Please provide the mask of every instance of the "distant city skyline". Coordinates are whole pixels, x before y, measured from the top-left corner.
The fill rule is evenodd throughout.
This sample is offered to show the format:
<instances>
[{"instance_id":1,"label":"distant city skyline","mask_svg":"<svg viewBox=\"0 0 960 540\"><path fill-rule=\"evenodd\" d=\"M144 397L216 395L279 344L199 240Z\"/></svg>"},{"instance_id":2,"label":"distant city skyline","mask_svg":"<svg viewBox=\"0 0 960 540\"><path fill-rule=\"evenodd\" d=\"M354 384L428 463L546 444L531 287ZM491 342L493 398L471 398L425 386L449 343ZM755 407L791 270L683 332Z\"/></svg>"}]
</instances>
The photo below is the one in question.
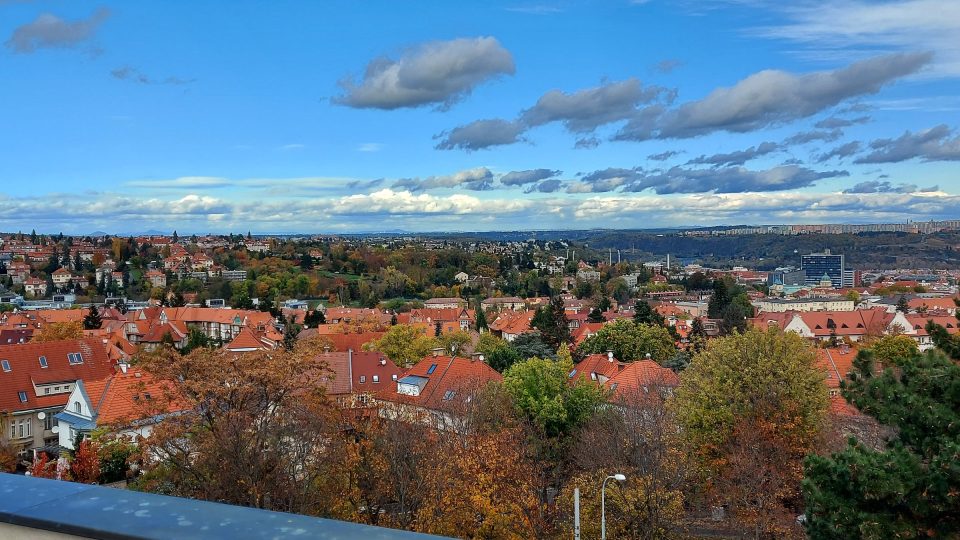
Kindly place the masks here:
<instances>
[{"instance_id":1,"label":"distant city skyline","mask_svg":"<svg viewBox=\"0 0 960 540\"><path fill-rule=\"evenodd\" d=\"M703 227L724 225L883 223L954 219L960 216L960 40L960 4L946 0L807 2L654 0L455 3L353 3L213 1L178 3L0 0L0 103L0 184L0 230L121 234L146 231L291 233L408 232Z\"/></svg>"}]
</instances>

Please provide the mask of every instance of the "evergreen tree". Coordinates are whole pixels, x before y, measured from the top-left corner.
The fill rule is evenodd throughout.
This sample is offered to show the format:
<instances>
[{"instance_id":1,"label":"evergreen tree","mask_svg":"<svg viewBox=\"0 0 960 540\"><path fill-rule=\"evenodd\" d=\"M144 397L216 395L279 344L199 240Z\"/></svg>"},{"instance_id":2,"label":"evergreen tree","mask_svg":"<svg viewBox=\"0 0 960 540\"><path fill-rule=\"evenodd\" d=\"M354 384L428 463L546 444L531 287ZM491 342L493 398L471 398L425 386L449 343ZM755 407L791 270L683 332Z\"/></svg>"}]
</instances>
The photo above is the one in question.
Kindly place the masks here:
<instances>
[{"instance_id":1,"label":"evergreen tree","mask_svg":"<svg viewBox=\"0 0 960 540\"><path fill-rule=\"evenodd\" d=\"M633 318L634 322L641 324L657 325L662 326L664 323L664 318L650 306L648 302L644 300L637 300L635 307L635 314Z\"/></svg>"},{"instance_id":2,"label":"evergreen tree","mask_svg":"<svg viewBox=\"0 0 960 540\"><path fill-rule=\"evenodd\" d=\"M476 311L475 325L478 332L483 332L488 330L488 325L485 313L482 306L478 304Z\"/></svg>"},{"instance_id":3,"label":"evergreen tree","mask_svg":"<svg viewBox=\"0 0 960 540\"><path fill-rule=\"evenodd\" d=\"M30 240L31 244L36 245L37 243L38 237L36 231L34 230L36 229L32 230L30 236Z\"/></svg>"},{"instance_id":4,"label":"evergreen tree","mask_svg":"<svg viewBox=\"0 0 960 540\"><path fill-rule=\"evenodd\" d=\"M438 337L442 335L442 326L441 321L437 320L435 323L435 327L434 329L435 333L435 337Z\"/></svg>"},{"instance_id":5,"label":"evergreen tree","mask_svg":"<svg viewBox=\"0 0 960 540\"><path fill-rule=\"evenodd\" d=\"M867 448L852 439L846 449L830 456L809 456L805 466L804 493L807 511L807 532L811 539L872 538L956 538L960 531L960 470L957 466L960 451L960 368L940 351L913 354L893 360L892 367L875 376L872 352L864 350L855 358L853 371L843 385L843 395L861 411L896 429L895 439L882 451Z\"/></svg>"},{"instance_id":6,"label":"evergreen tree","mask_svg":"<svg viewBox=\"0 0 960 540\"><path fill-rule=\"evenodd\" d=\"M603 314L599 308L595 308L590 311L587 318L587 322L594 323L602 323L606 321Z\"/></svg>"},{"instance_id":7,"label":"evergreen tree","mask_svg":"<svg viewBox=\"0 0 960 540\"><path fill-rule=\"evenodd\" d=\"M97 305L92 305L89 311L83 320L83 328L89 330L100 329L102 325L102 319L96 306Z\"/></svg>"},{"instance_id":8,"label":"evergreen tree","mask_svg":"<svg viewBox=\"0 0 960 540\"><path fill-rule=\"evenodd\" d=\"M898 300L896 306L896 311L903 313L908 313L910 308L909 307L908 302L905 296L901 295Z\"/></svg>"},{"instance_id":9,"label":"evergreen tree","mask_svg":"<svg viewBox=\"0 0 960 540\"><path fill-rule=\"evenodd\" d=\"M539 330L543 341L549 346L555 350L562 344L571 342L569 324L566 316L562 298L557 296L551 299L550 305L542 306L538 309L531 322L531 327Z\"/></svg>"},{"instance_id":10,"label":"evergreen tree","mask_svg":"<svg viewBox=\"0 0 960 540\"><path fill-rule=\"evenodd\" d=\"M177 243L179 238L178 234L176 230L173 231L172 239L173 243Z\"/></svg>"}]
</instances>

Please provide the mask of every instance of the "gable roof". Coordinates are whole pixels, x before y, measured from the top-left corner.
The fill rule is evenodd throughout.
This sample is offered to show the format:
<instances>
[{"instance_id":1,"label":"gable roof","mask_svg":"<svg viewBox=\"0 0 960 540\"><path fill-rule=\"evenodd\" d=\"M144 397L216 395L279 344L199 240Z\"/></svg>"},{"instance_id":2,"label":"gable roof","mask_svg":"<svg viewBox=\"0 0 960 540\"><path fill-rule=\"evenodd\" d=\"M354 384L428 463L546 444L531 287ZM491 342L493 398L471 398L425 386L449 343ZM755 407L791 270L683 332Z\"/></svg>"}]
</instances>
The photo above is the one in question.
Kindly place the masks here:
<instances>
[{"instance_id":1,"label":"gable roof","mask_svg":"<svg viewBox=\"0 0 960 540\"><path fill-rule=\"evenodd\" d=\"M130 422L148 416L152 416L160 412L166 413L183 408L175 401L166 404L165 410L146 412L145 407L152 407L149 401L173 392L173 386L168 382L158 380L148 373L141 370L129 369L126 373L118 372L108 378L92 381L84 386L92 406L98 425Z\"/></svg>"},{"instance_id":2,"label":"gable roof","mask_svg":"<svg viewBox=\"0 0 960 540\"><path fill-rule=\"evenodd\" d=\"M451 405L468 401L478 391L489 382L502 380L502 375L482 361L457 357L439 356L427 356L408 370L403 376L423 379L420 394L416 396L397 393L397 383L392 383L388 388L376 394L378 398L387 401L417 405L425 408L437 410L447 408Z\"/></svg>"},{"instance_id":3,"label":"gable roof","mask_svg":"<svg viewBox=\"0 0 960 540\"><path fill-rule=\"evenodd\" d=\"M99 338L88 338L84 339L0 346L0 360L7 360L11 368L10 372L0 371L0 410L19 411L58 406L63 406L67 401L69 394L36 395L34 385L82 380L89 382L109 377L114 371L113 364L107 356L107 352ZM81 353L83 362L76 364L70 364L67 356L72 353ZM26 391L28 399L25 403L21 402L18 395L19 391ZM46 358L47 368L41 367L38 359L42 356Z\"/></svg>"},{"instance_id":4,"label":"gable roof","mask_svg":"<svg viewBox=\"0 0 960 540\"><path fill-rule=\"evenodd\" d=\"M672 370L665 368L650 360L640 360L628 364L618 373L603 384L612 391L611 400L628 402L643 398L652 390L677 387L680 383L679 377ZM654 396L660 396L659 392L654 394Z\"/></svg>"}]
</instances>

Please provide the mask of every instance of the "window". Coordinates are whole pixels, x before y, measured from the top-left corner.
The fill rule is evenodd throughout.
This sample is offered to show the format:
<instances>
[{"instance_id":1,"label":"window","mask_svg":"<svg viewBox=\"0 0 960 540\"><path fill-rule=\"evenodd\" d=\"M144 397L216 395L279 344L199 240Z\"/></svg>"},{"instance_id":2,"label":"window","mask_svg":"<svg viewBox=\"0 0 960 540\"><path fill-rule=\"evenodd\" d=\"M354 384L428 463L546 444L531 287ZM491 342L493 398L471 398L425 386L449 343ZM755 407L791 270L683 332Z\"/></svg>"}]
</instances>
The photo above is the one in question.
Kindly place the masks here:
<instances>
[{"instance_id":1,"label":"window","mask_svg":"<svg viewBox=\"0 0 960 540\"><path fill-rule=\"evenodd\" d=\"M146 392L144 392L144 399L149 401L150 399L151 401L152 397L150 393Z\"/></svg>"},{"instance_id":2,"label":"window","mask_svg":"<svg viewBox=\"0 0 960 540\"><path fill-rule=\"evenodd\" d=\"M59 392L60 390L60 386L55 386L54 389L55 392Z\"/></svg>"},{"instance_id":3,"label":"window","mask_svg":"<svg viewBox=\"0 0 960 540\"><path fill-rule=\"evenodd\" d=\"M80 402L78 401L79 402L75 402L74 407L76 413L82 413L82 406Z\"/></svg>"},{"instance_id":4,"label":"window","mask_svg":"<svg viewBox=\"0 0 960 540\"><path fill-rule=\"evenodd\" d=\"M11 368L10 364L8 360L4 359L5 360L0 360L0 365L2 365L2 368L4 372L10 372Z\"/></svg>"},{"instance_id":5,"label":"window","mask_svg":"<svg viewBox=\"0 0 960 540\"><path fill-rule=\"evenodd\" d=\"M19 391L18 394L19 394L19 398L21 403L26 403L27 401L27 393L24 391Z\"/></svg>"},{"instance_id":6,"label":"window","mask_svg":"<svg viewBox=\"0 0 960 540\"><path fill-rule=\"evenodd\" d=\"M56 425L56 420L54 417L55 411L47 411L46 415L43 421L44 423L44 430L47 431L51 430L54 425Z\"/></svg>"},{"instance_id":7,"label":"window","mask_svg":"<svg viewBox=\"0 0 960 540\"><path fill-rule=\"evenodd\" d=\"M591 372L591 380L597 381L597 376L595 372Z\"/></svg>"},{"instance_id":8,"label":"window","mask_svg":"<svg viewBox=\"0 0 960 540\"><path fill-rule=\"evenodd\" d=\"M45 356L40 356L39 359L39 364L41 368L47 368L48 366L47 360Z\"/></svg>"},{"instance_id":9,"label":"window","mask_svg":"<svg viewBox=\"0 0 960 540\"><path fill-rule=\"evenodd\" d=\"M575 369L573 369L569 372L568 377L569 378L573 378L576 374L577 370Z\"/></svg>"},{"instance_id":10,"label":"window","mask_svg":"<svg viewBox=\"0 0 960 540\"><path fill-rule=\"evenodd\" d=\"M437 367L437 364L430 364L432 365L428 368L427 373L429 375L433 373Z\"/></svg>"},{"instance_id":11,"label":"window","mask_svg":"<svg viewBox=\"0 0 960 540\"><path fill-rule=\"evenodd\" d=\"M451 390L447 390L444 395L443 398L444 401L448 401L452 400L455 395L455 391Z\"/></svg>"},{"instance_id":12,"label":"window","mask_svg":"<svg viewBox=\"0 0 960 540\"><path fill-rule=\"evenodd\" d=\"M83 358L81 353L68 353L68 362L73 365L79 364L83 364Z\"/></svg>"},{"instance_id":13,"label":"window","mask_svg":"<svg viewBox=\"0 0 960 540\"><path fill-rule=\"evenodd\" d=\"M379 376L377 375L373 375L372 378L372 382L375 383L379 383Z\"/></svg>"},{"instance_id":14,"label":"window","mask_svg":"<svg viewBox=\"0 0 960 540\"><path fill-rule=\"evenodd\" d=\"M51 390L51 389L49 386L44 388L44 393L45 395L50 394Z\"/></svg>"},{"instance_id":15,"label":"window","mask_svg":"<svg viewBox=\"0 0 960 540\"><path fill-rule=\"evenodd\" d=\"M395 381L399 380L398 379L398 376L395 374L392 375L392 380Z\"/></svg>"},{"instance_id":16,"label":"window","mask_svg":"<svg viewBox=\"0 0 960 540\"><path fill-rule=\"evenodd\" d=\"M366 381L366 376L364 375L360 375L359 380L360 383L365 383Z\"/></svg>"}]
</instances>

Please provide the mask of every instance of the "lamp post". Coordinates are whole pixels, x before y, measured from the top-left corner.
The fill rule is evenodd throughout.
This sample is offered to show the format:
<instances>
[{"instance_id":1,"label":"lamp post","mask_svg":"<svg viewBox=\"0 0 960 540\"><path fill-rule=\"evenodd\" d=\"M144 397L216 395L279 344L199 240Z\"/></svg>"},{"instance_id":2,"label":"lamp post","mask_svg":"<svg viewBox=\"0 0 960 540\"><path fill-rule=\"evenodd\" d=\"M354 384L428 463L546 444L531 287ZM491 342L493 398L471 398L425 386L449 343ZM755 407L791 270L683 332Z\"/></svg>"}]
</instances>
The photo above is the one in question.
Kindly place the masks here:
<instances>
[{"instance_id":1,"label":"lamp post","mask_svg":"<svg viewBox=\"0 0 960 540\"><path fill-rule=\"evenodd\" d=\"M606 477L602 483L601 498L601 540L606 540L605 521L605 488L608 480L613 479L623 483L626 479L625 475L618 473Z\"/></svg>"}]
</instances>

